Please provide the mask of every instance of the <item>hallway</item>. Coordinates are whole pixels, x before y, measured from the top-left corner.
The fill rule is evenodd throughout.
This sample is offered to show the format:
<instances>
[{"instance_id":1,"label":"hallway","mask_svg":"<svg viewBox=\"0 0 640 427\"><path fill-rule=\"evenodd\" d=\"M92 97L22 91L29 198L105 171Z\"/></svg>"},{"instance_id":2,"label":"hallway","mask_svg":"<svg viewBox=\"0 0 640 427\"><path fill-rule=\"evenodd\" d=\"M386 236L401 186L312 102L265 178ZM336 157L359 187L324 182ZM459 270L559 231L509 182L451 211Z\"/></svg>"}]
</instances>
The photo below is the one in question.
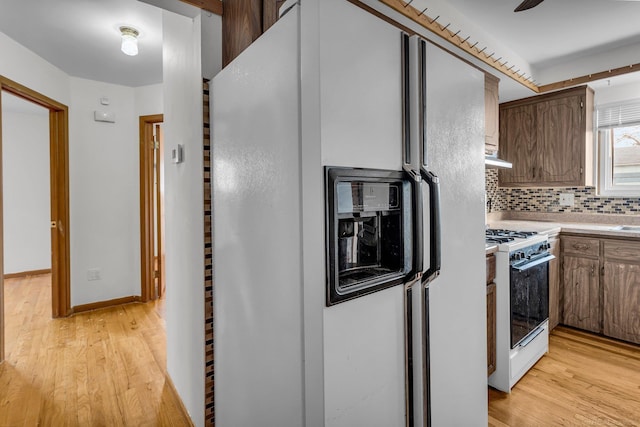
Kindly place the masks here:
<instances>
[{"instance_id":1,"label":"hallway","mask_svg":"<svg viewBox=\"0 0 640 427\"><path fill-rule=\"evenodd\" d=\"M64 319L51 319L50 274L5 280L6 361L0 365L0 426L103 426L187 426L191 423L184 416L174 390L165 379L166 354L165 325L163 317L164 300L142 304L137 303L81 313Z\"/></svg>"}]
</instances>

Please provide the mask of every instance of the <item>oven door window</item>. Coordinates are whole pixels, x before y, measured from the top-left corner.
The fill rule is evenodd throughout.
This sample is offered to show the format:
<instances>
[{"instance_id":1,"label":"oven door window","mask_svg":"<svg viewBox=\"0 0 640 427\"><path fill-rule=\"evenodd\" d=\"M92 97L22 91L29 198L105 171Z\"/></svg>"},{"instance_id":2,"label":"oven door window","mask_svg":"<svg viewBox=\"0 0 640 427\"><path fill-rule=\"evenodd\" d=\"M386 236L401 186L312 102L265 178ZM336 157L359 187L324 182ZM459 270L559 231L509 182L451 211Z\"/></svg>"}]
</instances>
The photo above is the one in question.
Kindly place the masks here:
<instances>
[{"instance_id":1,"label":"oven door window","mask_svg":"<svg viewBox=\"0 0 640 427\"><path fill-rule=\"evenodd\" d=\"M525 270L519 270L515 268L511 268L510 276L511 314L511 348L515 348L524 338L548 318L549 313L548 298L548 261Z\"/></svg>"}]
</instances>

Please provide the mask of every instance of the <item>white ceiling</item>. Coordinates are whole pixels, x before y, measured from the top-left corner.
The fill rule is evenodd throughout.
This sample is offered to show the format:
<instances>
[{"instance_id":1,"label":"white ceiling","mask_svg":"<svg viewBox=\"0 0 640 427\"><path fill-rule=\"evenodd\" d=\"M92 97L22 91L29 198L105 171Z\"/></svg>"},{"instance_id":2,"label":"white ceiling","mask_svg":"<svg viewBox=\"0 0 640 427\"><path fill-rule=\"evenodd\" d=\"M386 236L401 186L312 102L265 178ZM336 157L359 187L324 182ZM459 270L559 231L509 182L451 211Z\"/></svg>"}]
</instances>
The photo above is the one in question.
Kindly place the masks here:
<instances>
[{"instance_id":1,"label":"white ceiling","mask_svg":"<svg viewBox=\"0 0 640 427\"><path fill-rule=\"evenodd\" d=\"M159 8L133 0L0 0L0 31L72 76L134 87L162 82L162 12ZM134 57L127 56L120 51L120 33L118 28L123 25L134 26L139 32L139 55Z\"/></svg>"},{"instance_id":2,"label":"white ceiling","mask_svg":"<svg viewBox=\"0 0 640 427\"><path fill-rule=\"evenodd\" d=\"M638 22L640 15L640 2L617 0L546 0L536 7L522 12L512 12L522 0L447 0L450 5L468 18L472 19L495 38L527 60L533 69L543 69L577 57L593 55L620 46L632 44L640 46L640 26ZM634 60L640 63L640 55Z\"/></svg>"},{"instance_id":3,"label":"white ceiling","mask_svg":"<svg viewBox=\"0 0 640 427\"><path fill-rule=\"evenodd\" d=\"M546 0L536 8L518 13L512 12L521 0L412 0L412 6L419 10L427 9L425 13L455 31L484 47L490 52L528 73L539 85L640 62L640 1L602 0ZM161 9L136 0L0 0L0 31L73 76L135 87L162 82L162 27ZM141 33L139 38L140 54L135 57L128 57L119 51L120 38L118 28L126 24L137 28ZM163 1L178 5L185 5L178 0L141 0L156 3ZM507 90L511 83L504 77L501 81L501 99L503 85Z\"/></svg>"}]
</instances>

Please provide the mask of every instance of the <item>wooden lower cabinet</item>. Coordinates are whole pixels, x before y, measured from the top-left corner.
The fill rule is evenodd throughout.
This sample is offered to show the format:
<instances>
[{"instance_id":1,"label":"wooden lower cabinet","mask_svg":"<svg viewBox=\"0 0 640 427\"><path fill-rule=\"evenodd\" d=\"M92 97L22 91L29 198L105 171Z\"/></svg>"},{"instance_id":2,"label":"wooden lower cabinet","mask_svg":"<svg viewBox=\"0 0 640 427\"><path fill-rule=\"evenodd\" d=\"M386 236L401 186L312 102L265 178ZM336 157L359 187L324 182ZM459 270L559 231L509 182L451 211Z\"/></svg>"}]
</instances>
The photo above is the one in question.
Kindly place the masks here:
<instances>
[{"instance_id":1,"label":"wooden lower cabinet","mask_svg":"<svg viewBox=\"0 0 640 427\"><path fill-rule=\"evenodd\" d=\"M496 369L496 296L496 285L494 281L496 268L494 255L489 255L486 259L487 273L486 282L487 284L486 288L487 296L486 300L487 310L487 376L491 375Z\"/></svg>"},{"instance_id":2,"label":"wooden lower cabinet","mask_svg":"<svg viewBox=\"0 0 640 427\"><path fill-rule=\"evenodd\" d=\"M491 375L496 369L496 294L496 283L487 284L487 376Z\"/></svg>"},{"instance_id":3,"label":"wooden lower cabinet","mask_svg":"<svg viewBox=\"0 0 640 427\"><path fill-rule=\"evenodd\" d=\"M627 341L640 344L640 241L578 236L562 236L563 311L562 323L571 326Z\"/></svg>"},{"instance_id":4,"label":"wooden lower cabinet","mask_svg":"<svg viewBox=\"0 0 640 427\"><path fill-rule=\"evenodd\" d=\"M560 323L562 314L562 282L560 279L560 246L558 238L549 238L550 249L550 253L557 257L549 262L549 330L552 330Z\"/></svg>"},{"instance_id":5,"label":"wooden lower cabinet","mask_svg":"<svg viewBox=\"0 0 640 427\"><path fill-rule=\"evenodd\" d=\"M564 287L563 298L563 320L564 324L593 332L600 333L600 327L601 312L600 303L599 259L596 259L564 255L563 260L563 283Z\"/></svg>"},{"instance_id":6,"label":"wooden lower cabinet","mask_svg":"<svg viewBox=\"0 0 640 427\"><path fill-rule=\"evenodd\" d=\"M640 243L625 241L604 241L603 306L603 333L608 336L640 344Z\"/></svg>"}]
</instances>

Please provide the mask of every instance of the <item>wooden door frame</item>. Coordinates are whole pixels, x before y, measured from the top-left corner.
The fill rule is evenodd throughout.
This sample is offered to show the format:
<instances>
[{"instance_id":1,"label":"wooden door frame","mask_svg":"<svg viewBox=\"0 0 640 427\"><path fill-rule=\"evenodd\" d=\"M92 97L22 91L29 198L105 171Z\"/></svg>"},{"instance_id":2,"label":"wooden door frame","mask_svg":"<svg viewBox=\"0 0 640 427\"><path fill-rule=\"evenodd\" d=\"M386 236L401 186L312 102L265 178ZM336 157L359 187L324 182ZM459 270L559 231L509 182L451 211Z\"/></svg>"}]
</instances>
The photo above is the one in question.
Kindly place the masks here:
<instances>
[{"instance_id":1,"label":"wooden door frame","mask_svg":"<svg viewBox=\"0 0 640 427\"><path fill-rule=\"evenodd\" d=\"M154 115L140 116L139 121L139 127L140 137L139 146L140 158L139 162L140 180L140 228L141 236L140 240L141 244L141 301L145 302L155 299L154 280L154 203L153 195L154 191L153 185L154 181L154 158L153 147L147 141L153 140L153 128L155 124L163 122L163 113Z\"/></svg>"},{"instance_id":2,"label":"wooden door frame","mask_svg":"<svg viewBox=\"0 0 640 427\"><path fill-rule=\"evenodd\" d=\"M71 313L70 294L70 258L69 215L69 156L68 107L36 91L0 75L0 94L4 91L23 99L32 102L49 110L50 183L51 211L51 220L52 226L51 239L52 261L51 265L52 277L52 317L65 317ZM4 256L2 201L2 190L0 192L0 362L4 360L5 353L4 330L4 269L3 262ZM2 188L2 139L1 128L2 106L0 101L0 191Z\"/></svg>"}]
</instances>

